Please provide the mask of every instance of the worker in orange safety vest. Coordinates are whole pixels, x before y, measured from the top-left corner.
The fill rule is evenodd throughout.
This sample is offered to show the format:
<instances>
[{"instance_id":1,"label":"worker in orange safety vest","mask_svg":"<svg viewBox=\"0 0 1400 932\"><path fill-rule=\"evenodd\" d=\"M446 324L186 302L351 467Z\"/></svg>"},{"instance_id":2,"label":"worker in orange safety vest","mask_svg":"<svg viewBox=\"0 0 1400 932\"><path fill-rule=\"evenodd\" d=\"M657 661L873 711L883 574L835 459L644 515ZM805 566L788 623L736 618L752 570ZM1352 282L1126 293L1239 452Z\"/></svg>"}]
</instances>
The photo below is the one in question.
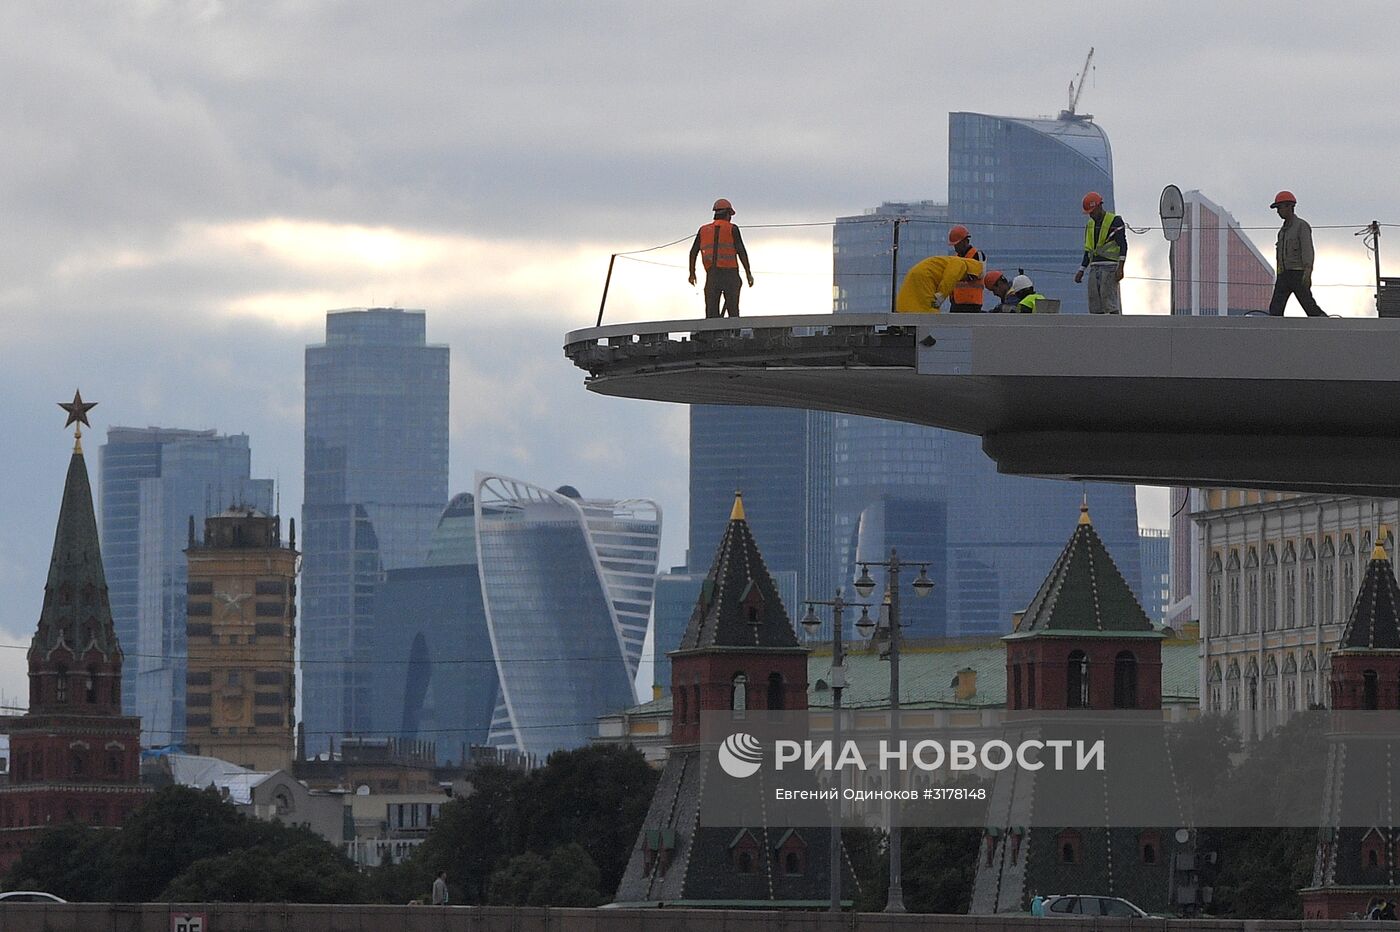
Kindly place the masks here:
<instances>
[{"instance_id":1,"label":"worker in orange safety vest","mask_svg":"<svg viewBox=\"0 0 1400 932\"><path fill-rule=\"evenodd\" d=\"M939 313L941 303L952 295L955 285L963 282L975 280L984 272L982 261L952 256L933 256L916 263L906 276L896 296L895 312L900 313Z\"/></svg>"},{"instance_id":2,"label":"worker in orange safety vest","mask_svg":"<svg viewBox=\"0 0 1400 932\"><path fill-rule=\"evenodd\" d=\"M753 288L754 282L747 253L738 228L731 220L735 212L729 200L720 197L713 205L714 220L700 227L692 244L689 256L689 283L695 286L697 279L695 266L697 255L701 257L707 275L704 289L706 318L714 318L725 316L738 317L741 283L738 264L742 262L748 285ZM722 310L720 303L721 295L724 299Z\"/></svg>"},{"instance_id":3,"label":"worker in orange safety vest","mask_svg":"<svg viewBox=\"0 0 1400 932\"><path fill-rule=\"evenodd\" d=\"M954 286L950 299L950 311L954 313L975 313L982 312L984 299L983 280L979 277L970 281L963 281ZM948 240L956 256L966 259L972 259L985 264L986 258L984 253L972 246L970 232L967 227L959 224L952 227L948 235Z\"/></svg>"}]
</instances>

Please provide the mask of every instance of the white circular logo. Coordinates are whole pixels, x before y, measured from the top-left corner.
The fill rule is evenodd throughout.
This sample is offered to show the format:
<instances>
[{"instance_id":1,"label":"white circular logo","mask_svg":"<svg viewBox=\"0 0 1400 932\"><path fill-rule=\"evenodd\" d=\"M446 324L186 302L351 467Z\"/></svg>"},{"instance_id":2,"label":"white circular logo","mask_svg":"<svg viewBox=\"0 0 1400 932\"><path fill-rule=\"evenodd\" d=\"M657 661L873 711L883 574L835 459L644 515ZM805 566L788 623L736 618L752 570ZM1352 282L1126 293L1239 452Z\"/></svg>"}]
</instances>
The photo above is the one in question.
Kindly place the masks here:
<instances>
[{"instance_id":1,"label":"white circular logo","mask_svg":"<svg viewBox=\"0 0 1400 932\"><path fill-rule=\"evenodd\" d=\"M762 747L758 739L746 733L735 733L726 738L717 751L718 759L722 770L732 778L745 778L751 776L760 769L762 762Z\"/></svg>"}]
</instances>

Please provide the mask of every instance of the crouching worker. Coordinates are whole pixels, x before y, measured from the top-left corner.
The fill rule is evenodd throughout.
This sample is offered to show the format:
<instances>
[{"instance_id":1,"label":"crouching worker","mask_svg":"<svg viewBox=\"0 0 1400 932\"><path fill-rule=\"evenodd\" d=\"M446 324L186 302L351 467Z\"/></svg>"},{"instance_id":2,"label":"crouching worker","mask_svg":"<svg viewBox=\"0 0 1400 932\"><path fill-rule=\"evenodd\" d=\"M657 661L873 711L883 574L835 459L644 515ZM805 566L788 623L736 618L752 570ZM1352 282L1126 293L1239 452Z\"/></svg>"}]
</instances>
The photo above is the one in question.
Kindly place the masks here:
<instances>
[{"instance_id":1,"label":"crouching worker","mask_svg":"<svg viewBox=\"0 0 1400 932\"><path fill-rule=\"evenodd\" d=\"M976 280L983 273L983 263L977 260L951 256L934 256L925 259L914 265L905 278L896 296L895 311L899 313L939 313L941 304L952 295L954 287L961 282Z\"/></svg>"},{"instance_id":2,"label":"crouching worker","mask_svg":"<svg viewBox=\"0 0 1400 932\"><path fill-rule=\"evenodd\" d=\"M984 286L997 298L998 304L990 309L989 313L1008 313L1018 311L1015 302L1010 299L1011 287L1011 281L1000 270L988 270L984 277Z\"/></svg>"},{"instance_id":3,"label":"crouching worker","mask_svg":"<svg viewBox=\"0 0 1400 932\"><path fill-rule=\"evenodd\" d=\"M1037 292L1031 279L1023 273L1013 279L1010 286L1010 292L1005 300L1009 304L1008 311L1016 313L1034 313L1038 302L1046 297Z\"/></svg>"}]
</instances>

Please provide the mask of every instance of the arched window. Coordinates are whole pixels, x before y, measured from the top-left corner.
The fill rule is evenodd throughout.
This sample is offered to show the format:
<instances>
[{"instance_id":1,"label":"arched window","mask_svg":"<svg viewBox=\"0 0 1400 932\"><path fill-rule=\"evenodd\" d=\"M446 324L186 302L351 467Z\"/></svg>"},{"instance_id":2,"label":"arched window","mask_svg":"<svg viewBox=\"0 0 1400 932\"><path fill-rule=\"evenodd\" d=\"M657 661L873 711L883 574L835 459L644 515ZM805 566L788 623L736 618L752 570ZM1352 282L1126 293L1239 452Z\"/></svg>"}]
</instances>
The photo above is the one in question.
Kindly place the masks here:
<instances>
[{"instance_id":1,"label":"arched window","mask_svg":"<svg viewBox=\"0 0 1400 932\"><path fill-rule=\"evenodd\" d=\"M1211 636L1218 636L1224 633L1223 617L1222 583L1221 574L1222 566L1219 554L1214 554L1208 569L1209 583L1208 630Z\"/></svg>"},{"instance_id":2,"label":"arched window","mask_svg":"<svg viewBox=\"0 0 1400 932\"><path fill-rule=\"evenodd\" d=\"M86 685L86 700L88 704L96 703L97 699L97 672L95 667L89 667L87 671Z\"/></svg>"},{"instance_id":3,"label":"arched window","mask_svg":"<svg viewBox=\"0 0 1400 932\"><path fill-rule=\"evenodd\" d=\"M1227 563L1228 633L1232 635L1241 633L1243 629L1242 624L1240 570L1240 563L1238 551L1231 550Z\"/></svg>"},{"instance_id":4,"label":"arched window","mask_svg":"<svg viewBox=\"0 0 1400 932\"><path fill-rule=\"evenodd\" d=\"M747 710L747 678L744 673L740 672L734 675L731 686L731 711L741 714Z\"/></svg>"},{"instance_id":5,"label":"arched window","mask_svg":"<svg viewBox=\"0 0 1400 932\"><path fill-rule=\"evenodd\" d=\"M1312 629L1318 622L1318 580L1316 552L1311 540L1305 540L1302 554L1303 572L1303 627Z\"/></svg>"},{"instance_id":6,"label":"arched window","mask_svg":"<svg viewBox=\"0 0 1400 932\"><path fill-rule=\"evenodd\" d=\"M1282 562L1284 569L1284 601L1283 628L1293 628L1297 626L1297 581L1296 554L1292 541L1285 544Z\"/></svg>"},{"instance_id":7,"label":"arched window","mask_svg":"<svg viewBox=\"0 0 1400 932\"><path fill-rule=\"evenodd\" d=\"M1378 688L1378 673L1374 670L1366 670L1363 674L1363 710L1377 710L1379 701Z\"/></svg>"},{"instance_id":8,"label":"arched window","mask_svg":"<svg viewBox=\"0 0 1400 932\"><path fill-rule=\"evenodd\" d=\"M1121 709L1133 709L1137 707L1137 665L1135 656L1130 651L1122 651L1115 657L1114 676L1114 707Z\"/></svg>"},{"instance_id":9,"label":"arched window","mask_svg":"<svg viewBox=\"0 0 1400 932\"><path fill-rule=\"evenodd\" d=\"M752 872L753 868L753 861L752 854L746 850L738 853L738 872L747 874Z\"/></svg>"},{"instance_id":10,"label":"arched window","mask_svg":"<svg viewBox=\"0 0 1400 932\"><path fill-rule=\"evenodd\" d=\"M56 669L56 687L55 698L58 703L66 703L68 700L68 671L62 667Z\"/></svg>"},{"instance_id":11,"label":"arched window","mask_svg":"<svg viewBox=\"0 0 1400 932\"><path fill-rule=\"evenodd\" d=\"M796 852L790 851L785 855L784 862L785 872L789 875L798 875L802 873L801 858Z\"/></svg>"},{"instance_id":12,"label":"arched window","mask_svg":"<svg viewBox=\"0 0 1400 932\"><path fill-rule=\"evenodd\" d=\"M1278 589L1277 552L1275 546L1271 544L1266 547L1264 560L1262 601L1263 605L1263 624L1265 630L1276 630L1278 626Z\"/></svg>"},{"instance_id":13,"label":"arched window","mask_svg":"<svg viewBox=\"0 0 1400 932\"><path fill-rule=\"evenodd\" d=\"M1070 653L1067 659L1066 684L1066 707L1076 709L1089 708L1089 665L1087 655L1082 651L1077 650Z\"/></svg>"}]
</instances>

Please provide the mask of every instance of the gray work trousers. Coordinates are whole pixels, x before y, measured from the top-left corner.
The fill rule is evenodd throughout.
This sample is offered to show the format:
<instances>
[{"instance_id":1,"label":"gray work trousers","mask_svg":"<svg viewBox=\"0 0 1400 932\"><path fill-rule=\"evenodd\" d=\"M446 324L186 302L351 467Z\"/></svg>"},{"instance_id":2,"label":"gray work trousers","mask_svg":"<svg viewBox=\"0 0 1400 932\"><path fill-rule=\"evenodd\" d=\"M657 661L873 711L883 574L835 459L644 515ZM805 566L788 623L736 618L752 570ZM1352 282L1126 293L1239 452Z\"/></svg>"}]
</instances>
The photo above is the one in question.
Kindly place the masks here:
<instances>
[{"instance_id":1,"label":"gray work trousers","mask_svg":"<svg viewBox=\"0 0 1400 932\"><path fill-rule=\"evenodd\" d=\"M1117 278L1119 264L1115 262L1095 262L1088 267L1087 278L1087 290L1089 313L1094 314L1121 314L1120 284Z\"/></svg>"}]
</instances>

